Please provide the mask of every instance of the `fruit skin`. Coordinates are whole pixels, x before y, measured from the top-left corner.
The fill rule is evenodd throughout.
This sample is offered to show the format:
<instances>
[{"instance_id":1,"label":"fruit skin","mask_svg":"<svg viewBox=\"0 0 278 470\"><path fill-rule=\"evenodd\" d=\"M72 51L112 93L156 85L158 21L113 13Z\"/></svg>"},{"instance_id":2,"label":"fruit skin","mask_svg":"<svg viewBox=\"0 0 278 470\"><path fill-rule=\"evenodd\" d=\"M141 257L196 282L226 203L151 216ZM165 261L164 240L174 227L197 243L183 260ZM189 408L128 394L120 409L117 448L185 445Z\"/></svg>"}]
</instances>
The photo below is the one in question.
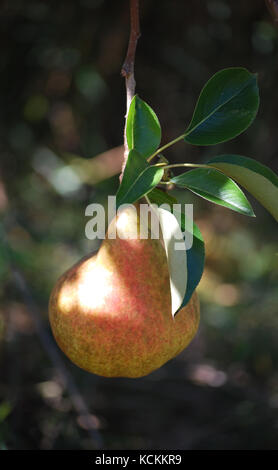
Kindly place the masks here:
<instances>
[{"instance_id":1,"label":"fruit skin","mask_svg":"<svg viewBox=\"0 0 278 470\"><path fill-rule=\"evenodd\" d=\"M195 336L199 323L199 301L195 292L189 303L173 317L171 313L171 301L167 261L164 249L160 240L150 239L142 240L138 238L122 239L118 237L114 239L105 238L97 254L93 253L84 258L67 271L57 282L50 297L49 310L50 322L55 339L62 350L76 365L90 372L107 377L127 377L134 378L144 376L158 368L181 352ZM125 225L123 231L130 227L139 229L138 212L126 209L122 212L125 218ZM118 224L118 219L114 219L109 226L108 233Z\"/></svg>"}]
</instances>

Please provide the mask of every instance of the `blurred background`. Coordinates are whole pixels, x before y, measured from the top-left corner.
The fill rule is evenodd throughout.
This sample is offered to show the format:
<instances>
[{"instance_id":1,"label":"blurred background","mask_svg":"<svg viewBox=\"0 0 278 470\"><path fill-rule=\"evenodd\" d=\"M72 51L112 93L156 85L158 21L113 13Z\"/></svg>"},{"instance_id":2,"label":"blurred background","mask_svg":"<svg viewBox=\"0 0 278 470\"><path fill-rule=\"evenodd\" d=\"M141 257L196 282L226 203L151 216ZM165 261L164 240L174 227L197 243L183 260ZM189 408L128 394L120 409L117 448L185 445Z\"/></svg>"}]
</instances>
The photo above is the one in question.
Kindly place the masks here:
<instances>
[{"instance_id":1,"label":"blurred background","mask_svg":"<svg viewBox=\"0 0 278 470\"><path fill-rule=\"evenodd\" d=\"M10 0L1 2L0 17L1 68L0 81L0 375L0 449L7 449L151 449L278 449L278 300L277 225L272 217L249 196L257 217L253 220L198 199L186 192L178 194L181 200L194 203L195 216L206 242L206 269L198 290L201 301L201 325L197 336L187 350L157 371L142 379L107 379L88 374L74 366L58 350L52 339L48 321L47 306L50 292L59 275L85 254L96 249L96 242L85 240L85 207L92 202L106 203L107 194L116 194L121 163L125 105L125 89L120 70L126 52L129 30L129 1L85 0L36 1ZM180 143L164 154L171 162L192 161L201 162L222 153L237 153L252 157L278 172L278 34L264 1L200 0L159 0L141 0L141 37L138 46L136 62L137 93L154 108L161 122L164 144L179 135L190 121L196 100L203 85L217 70L232 66L242 66L258 73L261 99L258 117L250 129L235 140L215 147L199 148Z\"/></svg>"}]
</instances>

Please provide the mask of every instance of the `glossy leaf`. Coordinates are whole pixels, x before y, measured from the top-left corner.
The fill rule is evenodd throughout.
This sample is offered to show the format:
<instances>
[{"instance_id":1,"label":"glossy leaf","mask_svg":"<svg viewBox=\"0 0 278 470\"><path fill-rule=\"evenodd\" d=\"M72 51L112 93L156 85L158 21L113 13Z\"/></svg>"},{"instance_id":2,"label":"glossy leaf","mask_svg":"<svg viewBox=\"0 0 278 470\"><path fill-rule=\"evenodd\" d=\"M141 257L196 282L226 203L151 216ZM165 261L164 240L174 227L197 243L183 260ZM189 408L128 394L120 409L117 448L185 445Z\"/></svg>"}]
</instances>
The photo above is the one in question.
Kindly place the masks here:
<instances>
[{"instance_id":1,"label":"glossy leaf","mask_svg":"<svg viewBox=\"0 0 278 470\"><path fill-rule=\"evenodd\" d=\"M218 204L248 216L254 216L252 208L245 195L233 180L224 175L220 172L216 170L198 168L170 179L175 185L189 189L196 194L211 202Z\"/></svg>"},{"instance_id":2,"label":"glossy leaf","mask_svg":"<svg viewBox=\"0 0 278 470\"><path fill-rule=\"evenodd\" d=\"M157 211L159 219L161 231L164 243L168 263L171 295L172 315L174 316L177 311L180 307L186 294L187 282L187 254L180 226L175 216L170 212L162 208L158 208ZM176 248L176 243L178 243L180 248L178 251ZM183 245L183 250L181 246L181 245Z\"/></svg>"},{"instance_id":3,"label":"glossy leaf","mask_svg":"<svg viewBox=\"0 0 278 470\"><path fill-rule=\"evenodd\" d=\"M229 68L220 71L213 76L206 84L201 93L196 106L192 120L185 134L185 141L195 145L214 145L232 139L248 128L256 116L259 104L259 95L256 75L243 68Z\"/></svg>"},{"instance_id":4,"label":"glossy leaf","mask_svg":"<svg viewBox=\"0 0 278 470\"><path fill-rule=\"evenodd\" d=\"M193 227L193 244L191 249L187 251L187 267L188 273L187 288L186 293L180 308L182 308L189 302L191 298L193 293L198 285L201 279L204 270L205 260L205 246L203 238L198 226L194 222Z\"/></svg>"},{"instance_id":5,"label":"glossy leaf","mask_svg":"<svg viewBox=\"0 0 278 470\"><path fill-rule=\"evenodd\" d=\"M120 186L117 192L117 200L120 200L129 190L131 185L136 179L140 173L141 173L149 166L146 160L141 157L143 156L135 150L131 150L129 153L122 179Z\"/></svg>"},{"instance_id":6,"label":"glossy leaf","mask_svg":"<svg viewBox=\"0 0 278 470\"><path fill-rule=\"evenodd\" d=\"M201 279L203 273L205 261L205 244L201 233L197 225L193 222L193 244L190 249L186 251L187 257L187 279L186 292L180 308L184 307L190 300ZM173 215L175 216L180 223L181 230L184 234L185 230L189 231L189 228L185 222L185 216L182 212L180 213L173 209L173 204L178 204L177 199L167 193L155 188L152 192L148 194L148 198L154 203L158 205L163 204L169 204L172 210Z\"/></svg>"},{"instance_id":7,"label":"glossy leaf","mask_svg":"<svg viewBox=\"0 0 278 470\"><path fill-rule=\"evenodd\" d=\"M139 199L149 192L159 183L163 176L164 171L162 167L150 166L136 150L130 150L126 165L121 184L116 195L117 208L123 204L131 204Z\"/></svg>"},{"instance_id":8,"label":"glossy leaf","mask_svg":"<svg viewBox=\"0 0 278 470\"><path fill-rule=\"evenodd\" d=\"M153 203L158 204L156 205L168 204L171 206L178 203L177 199L170 195L169 193L165 192L158 188L154 188L148 195L149 200Z\"/></svg>"},{"instance_id":9,"label":"glossy leaf","mask_svg":"<svg viewBox=\"0 0 278 470\"><path fill-rule=\"evenodd\" d=\"M236 181L248 191L271 213L274 218L278 221L278 177L272 170L258 162L250 158L238 155L222 155L208 161L208 164L224 173Z\"/></svg>"},{"instance_id":10,"label":"glossy leaf","mask_svg":"<svg viewBox=\"0 0 278 470\"><path fill-rule=\"evenodd\" d=\"M135 95L131 102L128 114L126 129L126 136L129 149L135 149L146 158L153 154L157 149L161 140L161 129L159 121L155 113L148 104Z\"/></svg>"}]
</instances>

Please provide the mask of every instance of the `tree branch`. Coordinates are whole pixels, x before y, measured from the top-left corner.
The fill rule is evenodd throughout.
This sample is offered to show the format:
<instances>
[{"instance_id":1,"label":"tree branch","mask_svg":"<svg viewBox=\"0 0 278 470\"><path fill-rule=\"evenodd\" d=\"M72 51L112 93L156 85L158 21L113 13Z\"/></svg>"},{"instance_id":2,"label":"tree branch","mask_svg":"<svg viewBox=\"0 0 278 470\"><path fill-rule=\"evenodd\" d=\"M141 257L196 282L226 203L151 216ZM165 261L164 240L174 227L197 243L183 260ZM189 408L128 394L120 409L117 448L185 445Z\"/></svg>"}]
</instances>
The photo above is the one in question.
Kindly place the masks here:
<instances>
[{"instance_id":1,"label":"tree branch","mask_svg":"<svg viewBox=\"0 0 278 470\"><path fill-rule=\"evenodd\" d=\"M278 0L265 0L267 6L271 14L276 25L277 27L278 25Z\"/></svg>"},{"instance_id":2,"label":"tree branch","mask_svg":"<svg viewBox=\"0 0 278 470\"><path fill-rule=\"evenodd\" d=\"M130 0L130 34L128 48L126 57L122 67L121 73L124 78L125 76L126 92L126 120L127 122L127 117L130 104L132 99L135 94L135 90L136 84L134 76L134 69L136 49L138 40L141 34L140 32L139 9L139 0ZM125 123L124 144L124 158L120 180L121 180L128 156L128 148L126 136L126 122Z\"/></svg>"}]
</instances>

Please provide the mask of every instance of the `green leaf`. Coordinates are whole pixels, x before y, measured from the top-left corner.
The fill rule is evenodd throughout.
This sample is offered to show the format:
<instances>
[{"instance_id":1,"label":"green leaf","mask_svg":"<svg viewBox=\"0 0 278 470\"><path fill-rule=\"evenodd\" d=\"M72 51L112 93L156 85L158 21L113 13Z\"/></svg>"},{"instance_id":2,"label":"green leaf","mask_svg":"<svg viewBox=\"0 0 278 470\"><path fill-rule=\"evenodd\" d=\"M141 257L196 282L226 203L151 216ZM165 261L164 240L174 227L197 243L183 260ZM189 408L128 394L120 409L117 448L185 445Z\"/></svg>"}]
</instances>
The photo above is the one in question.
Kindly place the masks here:
<instances>
[{"instance_id":1,"label":"green leaf","mask_svg":"<svg viewBox=\"0 0 278 470\"><path fill-rule=\"evenodd\" d=\"M172 196L169 194L157 188L154 188L148 195L148 197L151 202L156 204L159 205L164 204L168 204L171 206L178 203L177 199Z\"/></svg>"},{"instance_id":2,"label":"green leaf","mask_svg":"<svg viewBox=\"0 0 278 470\"><path fill-rule=\"evenodd\" d=\"M214 145L232 139L248 128L256 116L259 104L259 95L256 75L243 68L230 68L219 71L211 78L204 87L199 97L193 116L192 120L184 136L185 141L191 144L198 145Z\"/></svg>"},{"instance_id":3,"label":"green leaf","mask_svg":"<svg viewBox=\"0 0 278 470\"><path fill-rule=\"evenodd\" d=\"M212 202L223 206L248 216L254 216L254 213L250 204L241 190L234 181L227 177L217 170L213 170L200 168L201 169L196 169L172 178L171 181L178 186L189 189L194 193Z\"/></svg>"},{"instance_id":4,"label":"green leaf","mask_svg":"<svg viewBox=\"0 0 278 470\"><path fill-rule=\"evenodd\" d=\"M194 222L193 227L193 244L191 249L187 251L187 268L188 272L187 287L186 293L182 303L180 309L184 307L191 299L192 295L200 281L204 270L205 258L205 246L203 238L198 226Z\"/></svg>"},{"instance_id":5,"label":"green leaf","mask_svg":"<svg viewBox=\"0 0 278 470\"><path fill-rule=\"evenodd\" d=\"M180 308L184 307L191 299L192 295L200 281L203 273L205 261L205 244L201 233L197 225L193 221L193 246L186 252L187 256L187 278L186 293ZM148 194L148 196L152 203L156 203L157 205L164 204L169 204L171 208L172 212L180 223L180 226L183 233L190 230L186 223L184 212L179 213L173 209L173 204L178 204L177 199L167 193L166 193L156 188Z\"/></svg>"},{"instance_id":6,"label":"green leaf","mask_svg":"<svg viewBox=\"0 0 278 470\"><path fill-rule=\"evenodd\" d=\"M152 155L157 149L161 140L161 129L159 121L155 113L148 104L135 95L131 102L128 113L126 129L126 136L129 149L135 149L146 158Z\"/></svg>"},{"instance_id":7,"label":"green leaf","mask_svg":"<svg viewBox=\"0 0 278 470\"><path fill-rule=\"evenodd\" d=\"M146 160L141 157L143 156L135 150L130 150L122 178L121 184L117 192L116 198L120 200L129 189L131 185L136 179L140 173L141 173L149 166Z\"/></svg>"},{"instance_id":8,"label":"green leaf","mask_svg":"<svg viewBox=\"0 0 278 470\"><path fill-rule=\"evenodd\" d=\"M271 213L274 218L278 221L278 177L272 170L258 162L250 158L239 155L222 155L210 160L207 164L219 170L235 180L248 191Z\"/></svg>"},{"instance_id":9,"label":"green leaf","mask_svg":"<svg viewBox=\"0 0 278 470\"><path fill-rule=\"evenodd\" d=\"M187 286L187 279L188 275L187 270L187 252L180 226L176 217L169 211L161 207L155 209L154 206L152 206L158 216L168 264L170 285L172 313L173 317L180 307L186 294ZM182 249L176 250L176 242L180 245L182 244Z\"/></svg>"},{"instance_id":10,"label":"green leaf","mask_svg":"<svg viewBox=\"0 0 278 470\"><path fill-rule=\"evenodd\" d=\"M116 195L117 208L123 204L131 204L139 199L149 192L159 183L163 176L164 172L163 168L154 166L150 166L136 150L130 150L126 165L121 184Z\"/></svg>"},{"instance_id":11,"label":"green leaf","mask_svg":"<svg viewBox=\"0 0 278 470\"><path fill-rule=\"evenodd\" d=\"M183 233L186 231L193 234L193 243L191 249L187 250L187 269L188 273L187 282L187 289L182 303L179 310L185 306L190 300L193 294L201 279L204 270L205 260L205 244L200 230L197 225L193 221L193 233L191 228L186 223L185 214L183 213L178 214L174 209L173 214L180 220L181 224L181 229Z\"/></svg>"}]
</instances>

